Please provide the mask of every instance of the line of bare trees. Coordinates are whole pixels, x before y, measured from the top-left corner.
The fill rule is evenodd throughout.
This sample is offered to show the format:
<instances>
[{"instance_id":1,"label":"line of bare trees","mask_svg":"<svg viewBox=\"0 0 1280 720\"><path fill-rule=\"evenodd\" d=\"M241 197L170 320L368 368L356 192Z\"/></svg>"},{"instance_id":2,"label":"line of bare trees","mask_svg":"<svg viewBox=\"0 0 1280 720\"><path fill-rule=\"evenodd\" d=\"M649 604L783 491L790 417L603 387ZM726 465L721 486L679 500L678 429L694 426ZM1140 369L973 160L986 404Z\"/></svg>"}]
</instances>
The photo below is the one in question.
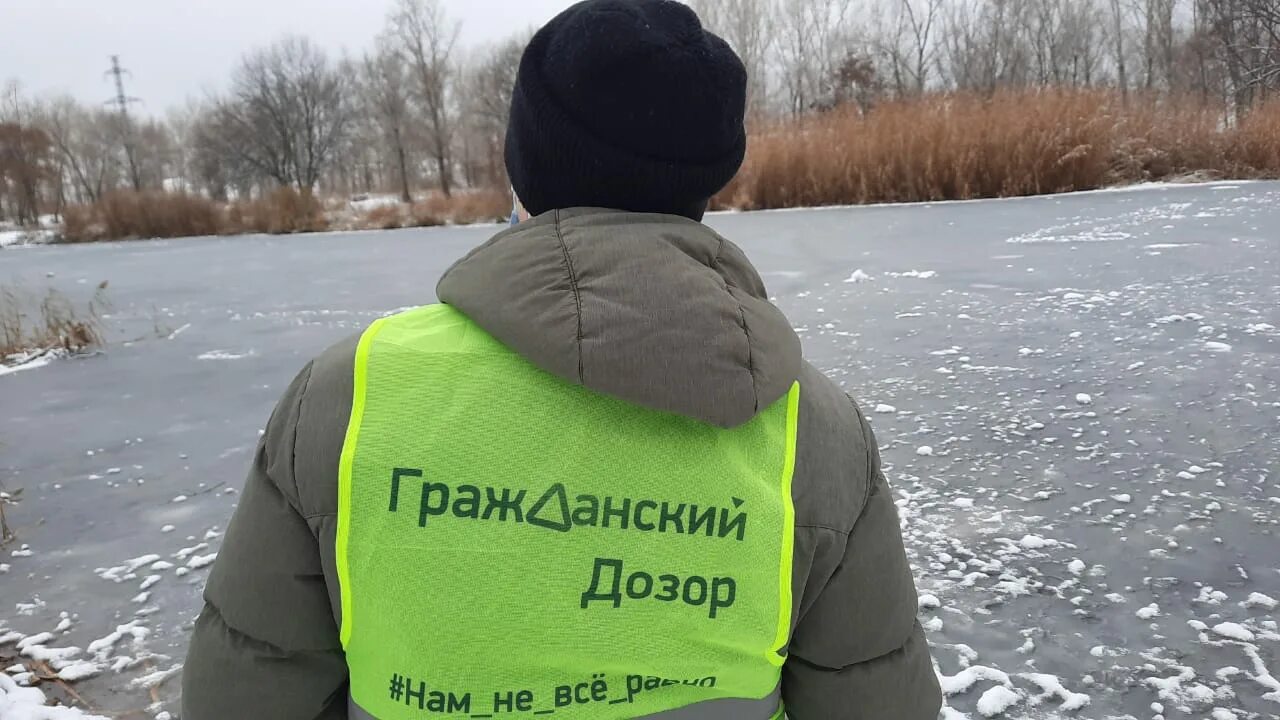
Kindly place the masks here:
<instances>
[{"instance_id":1,"label":"line of bare trees","mask_svg":"<svg viewBox=\"0 0 1280 720\"><path fill-rule=\"evenodd\" d=\"M877 97L909 95L941 90L988 92L1007 87L1064 86L1118 88L1121 92L1142 91L1198 95L1208 102L1222 102L1241 114L1280 90L1280 0L866 0L691 0L711 25L737 47L753 75L753 108L764 114L800 114L852 101L869 106Z\"/></svg>"},{"instance_id":2,"label":"line of bare trees","mask_svg":"<svg viewBox=\"0 0 1280 720\"><path fill-rule=\"evenodd\" d=\"M502 148L511 89L528 32L488 47L469 50L458 47L460 24L448 16L442 0L394 0L383 30L360 57L336 57L306 38L290 36L245 56L232 72L225 92L196 100L160 119L138 120L67 98L29 100L12 84L0 100L0 220L27 222L72 203L92 203L114 189L136 185L148 190L197 192L219 200L256 195L281 186L333 194L393 192L406 201L429 189L448 195L461 188L504 185ZM1008 87L1067 86L1195 97L1223 108L1226 123L1280 91L1280 0L690 0L709 26L735 46L750 71L750 109L754 121L823 111L850 103L869 111L881 99L952 90L985 93Z\"/></svg>"}]
</instances>

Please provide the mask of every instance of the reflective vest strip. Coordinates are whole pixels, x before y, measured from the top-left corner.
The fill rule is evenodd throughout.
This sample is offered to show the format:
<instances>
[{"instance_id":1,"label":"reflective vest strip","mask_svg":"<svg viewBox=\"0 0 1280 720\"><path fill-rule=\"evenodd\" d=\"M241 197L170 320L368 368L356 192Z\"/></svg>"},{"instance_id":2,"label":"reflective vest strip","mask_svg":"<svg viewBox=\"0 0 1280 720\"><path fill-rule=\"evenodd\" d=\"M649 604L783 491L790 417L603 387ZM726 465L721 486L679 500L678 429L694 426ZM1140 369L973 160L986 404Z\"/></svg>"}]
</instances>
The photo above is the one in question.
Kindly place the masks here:
<instances>
[{"instance_id":1,"label":"reflective vest strip","mask_svg":"<svg viewBox=\"0 0 1280 720\"><path fill-rule=\"evenodd\" d=\"M350 528L350 513L344 510L351 507L352 471L360 429L363 420L368 381L368 361L370 347L374 338L388 319L384 317L374 322L362 335L355 354L353 403L339 468L338 506L340 510L338 514L336 536L336 561L340 590L341 623L340 641L344 649L349 642L352 630L352 597L348 556L348 544Z\"/></svg>"},{"instance_id":2,"label":"reflective vest strip","mask_svg":"<svg viewBox=\"0 0 1280 720\"><path fill-rule=\"evenodd\" d=\"M793 599L792 592L793 573L795 509L792 500L792 486L796 455L800 393L800 385L798 381L793 384L788 396L785 460L781 478L782 488L781 495L784 500L784 516L779 579L779 615L774 650L767 658L773 665L781 667L786 659L785 649L790 638Z\"/></svg>"}]
</instances>

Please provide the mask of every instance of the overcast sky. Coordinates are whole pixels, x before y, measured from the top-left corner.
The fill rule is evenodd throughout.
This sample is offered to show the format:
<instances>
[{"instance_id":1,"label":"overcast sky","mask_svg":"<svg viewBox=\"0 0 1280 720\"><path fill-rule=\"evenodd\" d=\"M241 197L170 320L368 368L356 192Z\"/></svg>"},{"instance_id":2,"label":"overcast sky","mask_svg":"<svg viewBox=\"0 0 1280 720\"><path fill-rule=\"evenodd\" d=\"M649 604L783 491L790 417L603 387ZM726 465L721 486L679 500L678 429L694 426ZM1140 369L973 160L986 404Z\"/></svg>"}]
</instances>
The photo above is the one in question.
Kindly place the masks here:
<instances>
[{"instance_id":1,"label":"overcast sky","mask_svg":"<svg viewBox=\"0 0 1280 720\"><path fill-rule=\"evenodd\" d=\"M335 53L345 48L355 54L369 47L381 27L392 0L0 0L0 83L16 78L29 94L69 93L85 103L100 103L115 94L104 74L112 54L120 54L122 65L132 71L126 92L145 101L140 111L158 116L209 89L220 89L238 58L248 49L267 44L286 33L304 34ZM525 28L541 24L572 3L568 0L442 0L450 16L462 21L461 44L467 48L496 41Z\"/></svg>"}]
</instances>

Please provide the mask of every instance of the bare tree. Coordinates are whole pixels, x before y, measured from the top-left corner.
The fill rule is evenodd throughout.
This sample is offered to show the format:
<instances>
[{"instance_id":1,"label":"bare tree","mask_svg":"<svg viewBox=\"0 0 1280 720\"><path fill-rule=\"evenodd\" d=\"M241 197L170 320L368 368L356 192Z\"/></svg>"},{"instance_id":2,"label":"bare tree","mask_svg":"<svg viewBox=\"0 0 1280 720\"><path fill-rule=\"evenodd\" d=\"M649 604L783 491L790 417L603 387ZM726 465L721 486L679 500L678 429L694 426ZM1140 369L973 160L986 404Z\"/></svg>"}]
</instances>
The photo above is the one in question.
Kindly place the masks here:
<instances>
[{"instance_id":1,"label":"bare tree","mask_svg":"<svg viewBox=\"0 0 1280 720\"><path fill-rule=\"evenodd\" d=\"M15 219L19 225L38 225L40 213L40 188L47 178L51 177L50 144L47 136L42 129L16 122L0 122L0 196L6 195L10 197Z\"/></svg>"},{"instance_id":2,"label":"bare tree","mask_svg":"<svg viewBox=\"0 0 1280 720\"><path fill-rule=\"evenodd\" d=\"M190 134L190 170L194 183L208 196L219 201L227 201L230 196L229 190L236 186L247 188L258 177L256 169L241 161L241 154L225 152L223 146L230 134L217 106L199 110L193 119Z\"/></svg>"},{"instance_id":3,"label":"bare tree","mask_svg":"<svg viewBox=\"0 0 1280 720\"><path fill-rule=\"evenodd\" d=\"M1080 0L1064 3L1063 27L1067 40L1065 47L1068 70L1065 80L1073 86L1092 86L1098 80L1103 62L1106 34L1105 29L1106 25L1104 13L1096 0Z\"/></svg>"},{"instance_id":4,"label":"bare tree","mask_svg":"<svg viewBox=\"0 0 1280 720\"><path fill-rule=\"evenodd\" d=\"M177 189L183 192L194 192L193 152L196 126L203 109L196 101L188 99L183 106L171 108L166 115L165 122L171 133L174 146L173 151L173 178Z\"/></svg>"},{"instance_id":5,"label":"bare tree","mask_svg":"<svg viewBox=\"0 0 1280 720\"><path fill-rule=\"evenodd\" d=\"M448 197L452 190L452 161L453 127L449 98L453 73L452 60L461 25L448 19L439 0L398 0L388 20L388 31L398 39L401 50L410 62L417 102L427 121L427 149L435 161L441 191Z\"/></svg>"},{"instance_id":6,"label":"bare tree","mask_svg":"<svg viewBox=\"0 0 1280 720\"><path fill-rule=\"evenodd\" d=\"M1027 85L1032 53L1026 36L1024 14L1029 11L1026 5L1012 0L990 0L979 3L968 0L961 0L952 7L947 19L945 34L946 62L953 86L962 90L993 92L999 87Z\"/></svg>"},{"instance_id":7,"label":"bare tree","mask_svg":"<svg viewBox=\"0 0 1280 720\"><path fill-rule=\"evenodd\" d=\"M204 140L236 164L253 169L283 186L294 185L301 191L309 192L316 186L331 160L347 128L349 108L344 100L348 82L332 68L326 55L305 38L286 37L267 49L256 51L245 57L233 75L231 95L215 103L214 121L206 126Z\"/></svg>"},{"instance_id":8,"label":"bare tree","mask_svg":"<svg viewBox=\"0 0 1280 720\"><path fill-rule=\"evenodd\" d=\"M371 111L371 118L394 157L401 200L406 203L412 201L410 182L408 134L411 121L408 68L393 37L383 35L378 38L373 55L365 55L361 64L361 76L364 102Z\"/></svg>"},{"instance_id":9,"label":"bare tree","mask_svg":"<svg viewBox=\"0 0 1280 720\"><path fill-rule=\"evenodd\" d=\"M1174 23L1174 8L1177 0L1145 0L1141 9L1143 16L1145 85L1148 90L1158 87L1170 87L1172 78L1175 34Z\"/></svg>"},{"instance_id":10,"label":"bare tree","mask_svg":"<svg viewBox=\"0 0 1280 720\"><path fill-rule=\"evenodd\" d=\"M783 85L788 95L787 108L794 114L831 105L834 101L834 80L852 42L852 33L850 28L851 0L779 0L776 12L776 25L781 29L777 52Z\"/></svg>"},{"instance_id":11,"label":"bare tree","mask_svg":"<svg viewBox=\"0 0 1280 720\"><path fill-rule=\"evenodd\" d=\"M176 181L179 153L175 138L168 123L152 118L135 122L133 131L138 141L135 153L135 167L139 186L169 191L175 190L172 183Z\"/></svg>"},{"instance_id":12,"label":"bare tree","mask_svg":"<svg viewBox=\"0 0 1280 720\"><path fill-rule=\"evenodd\" d=\"M1125 34L1124 25L1124 14L1122 8L1121 0L1110 0L1113 26L1112 39L1114 43L1115 60L1117 69L1117 82L1121 90L1122 95L1127 101L1129 90L1129 81L1127 69L1126 51L1124 41Z\"/></svg>"},{"instance_id":13,"label":"bare tree","mask_svg":"<svg viewBox=\"0 0 1280 720\"><path fill-rule=\"evenodd\" d=\"M44 182L52 176L51 144L46 133L34 124L37 118L36 105L26 97L17 81L10 81L6 86L0 99L0 218L3 218L4 199L8 199L14 217L19 225L38 225L40 213L40 191Z\"/></svg>"},{"instance_id":14,"label":"bare tree","mask_svg":"<svg viewBox=\"0 0 1280 720\"><path fill-rule=\"evenodd\" d=\"M870 55L849 51L836 70L835 101L838 106L850 102L856 103L863 113L869 112L877 99L884 91L883 83L878 74L874 60Z\"/></svg>"},{"instance_id":15,"label":"bare tree","mask_svg":"<svg viewBox=\"0 0 1280 720\"><path fill-rule=\"evenodd\" d=\"M771 0L692 0L691 5L699 15L706 27L726 40L741 58L748 73L748 115L757 116L763 113L768 99L768 66L770 49L774 41L774 29L772 25Z\"/></svg>"},{"instance_id":16,"label":"bare tree","mask_svg":"<svg viewBox=\"0 0 1280 720\"><path fill-rule=\"evenodd\" d=\"M116 187L123 173L110 113L102 109L88 110L69 97L60 97L41 105L39 122L48 134L58 159L59 175L68 177L77 202L96 202L105 191Z\"/></svg>"},{"instance_id":17,"label":"bare tree","mask_svg":"<svg viewBox=\"0 0 1280 720\"><path fill-rule=\"evenodd\" d=\"M1274 0L1204 0L1203 9L1209 20L1214 38L1218 42L1231 87L1237 112L1242 115L1250 110L1254 104L1265 99L1269 93L1280 89L1280 9Z\"/></svg>"},{"instance_id":18,"label":"bare tree","mask_svg":"<svg viewBox=\"0 0 1280 720\"><path fill-rule=\"evenodd\" d=\"M480 163L486 182L495 187L506 183L503 153L513 91L522 55L529 39L529 33L521 33L481 52L465 75L466 91L462 109L467 119L466 130L468 143L477 145L481 154Z\"/></svg>"},{"instance_id":19,"label":"bare tree","mask_svg":"<svg viewBox=\"0 0 1280 720\"><path fill-rule=\"evenodd\" d=\"M882 52L888 56L897 92L901 94L925 92L929 71L936 61L937 45L934 31L941 18L943 0L896 0L892 5L894 13L892 35L881 40Z\"/></svg>"}]
</instances>

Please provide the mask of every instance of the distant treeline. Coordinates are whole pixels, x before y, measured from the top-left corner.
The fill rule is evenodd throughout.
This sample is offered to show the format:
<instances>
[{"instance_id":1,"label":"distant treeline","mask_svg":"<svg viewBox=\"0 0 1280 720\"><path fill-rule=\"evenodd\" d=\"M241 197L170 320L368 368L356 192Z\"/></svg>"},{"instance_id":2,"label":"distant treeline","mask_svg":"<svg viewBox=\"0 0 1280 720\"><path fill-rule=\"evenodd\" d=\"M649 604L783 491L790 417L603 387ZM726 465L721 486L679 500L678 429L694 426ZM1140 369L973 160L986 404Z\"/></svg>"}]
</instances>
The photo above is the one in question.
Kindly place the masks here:
<instances>
[{"instance_id":1,"label":"distant treeline","mask_svg":"<svg viewBox=\"0 0 1280 720\"><path fill-rule=\"evenodd\" d=\"M747 168L721 201L756 206L1047 192L1198 170L1230 174L1275 173L1267 138L1280 85L1280 5L1274 0L830 0L693 0L706 22L736 48L749 69L752 146ZM43 214L102 203L112 193L183 193L215 202L269 200L284 186L310 198L390 192L407 204L400 211L382 211L381 224L416 224L409 203L466 190L487 189L485 215L493 214L506 179L501 154L511 88L527 32L486 48L459 48L459 23L449 18L439 0L395 0L382 31L362 56L336 58L304 37L288 36L246 55L231 71L225 90L158 117L134 118L65 98L29 98L15 81L0 99L0 222L34 223ZM1174 132L1185 132L1189 146L1179 148Z\"/></svg>"}]
</instances>

